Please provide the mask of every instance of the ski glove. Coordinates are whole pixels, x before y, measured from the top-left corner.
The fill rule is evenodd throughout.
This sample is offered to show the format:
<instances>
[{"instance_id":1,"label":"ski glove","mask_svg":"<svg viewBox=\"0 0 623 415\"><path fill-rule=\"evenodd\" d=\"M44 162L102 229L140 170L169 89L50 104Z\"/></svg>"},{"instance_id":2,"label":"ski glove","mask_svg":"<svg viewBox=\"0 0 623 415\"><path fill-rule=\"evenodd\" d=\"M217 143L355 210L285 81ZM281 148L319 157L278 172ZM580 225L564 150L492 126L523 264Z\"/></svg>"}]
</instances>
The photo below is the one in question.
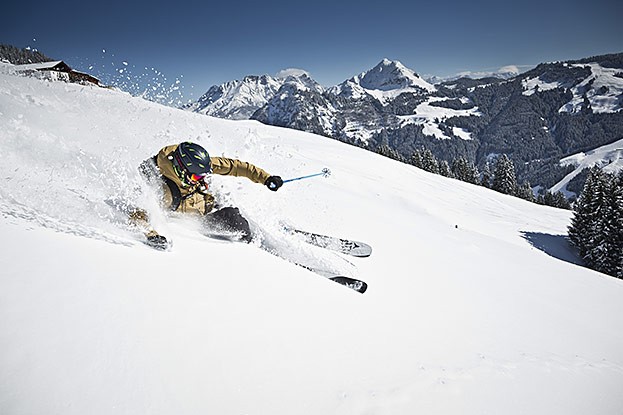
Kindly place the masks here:
<instances>
[{"instance_id":1,"label":"ski glove","mask_svg":"<svg viewBox=\"0 0 623 415\"><path fill-rule=\"evenodd\" d=\"M271 176L266 180L265 184L269 189L273 191L277 191L283 184L283 179L279 176Z\"/></svg>"}]
</instances>

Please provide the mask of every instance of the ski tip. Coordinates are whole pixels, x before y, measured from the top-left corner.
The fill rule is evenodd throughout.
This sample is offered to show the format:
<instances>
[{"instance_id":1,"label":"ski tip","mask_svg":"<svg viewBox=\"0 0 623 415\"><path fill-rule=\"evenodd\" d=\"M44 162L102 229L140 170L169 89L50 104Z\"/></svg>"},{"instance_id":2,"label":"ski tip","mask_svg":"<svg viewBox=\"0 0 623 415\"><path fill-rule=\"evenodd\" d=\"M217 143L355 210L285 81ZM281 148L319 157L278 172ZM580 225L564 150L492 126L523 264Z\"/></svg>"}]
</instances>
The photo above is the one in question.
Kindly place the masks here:
<instances>
[{"instance_id":1,"label":"ski tip","mask_svg":"<svg viewBox=\"0 0 623 415\"><path fill-rule=\"evenodd\" d=\"M364 245L357 249L353 249L348 252L349 255L356 257L364 258L365 257L370 257L372 253L372 248L368 245Z\"/></svg>"},{"instance_id":2,"label":"ski tip","mask_svg":"<svg viewBox=\"0 0 623 415\"><path fill-rule=\"evenodd\" d=\"M347 287L353 290L362 294L365 293L368 287L367 283L359 280L347 277L342 276L333 277L329 278L331 280Z\"/></svg>"}]
</instances>

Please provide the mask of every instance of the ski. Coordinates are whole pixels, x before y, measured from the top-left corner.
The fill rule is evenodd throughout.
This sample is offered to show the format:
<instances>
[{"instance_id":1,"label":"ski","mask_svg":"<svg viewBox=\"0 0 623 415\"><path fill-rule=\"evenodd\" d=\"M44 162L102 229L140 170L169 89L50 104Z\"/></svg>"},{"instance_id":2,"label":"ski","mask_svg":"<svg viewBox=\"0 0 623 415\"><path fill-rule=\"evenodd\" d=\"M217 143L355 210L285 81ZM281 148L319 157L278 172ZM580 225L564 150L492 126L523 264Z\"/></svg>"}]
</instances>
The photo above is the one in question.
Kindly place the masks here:
<instances>
[{"instance_id":1,"label":"ski","mask_svg":"<svg viewBox=\"0 0 623 415\"><path fill-rule=\"evenodd\" d=\"M289 261L296 265L304 268L330 280L342 285L355 291L363 294L368 288L367 284L363 281L345 276L337 275L333 272L321 269L295 262Z\"/></svg>"},{"instance_id":2,"label":"ski","mask_svg":"<svg viewBox=\"0 0 623 415\"><path fill-rule=\"evenodd\" d=\"M323 248L339 252L345 254L357 257L367 257L371 255L372 251L372 247L364 242L314 233L297 229L288 228L287 230L292 233L301 236L306 243Z\"/></svg>"},{"instance_id":3,"label":"ski","mask_svg":"<svg viewBox=\"0 0 623 415\"><path fill-rule=\"evenodd\" d=\"M244 235L242 232L238 232L232 231L233 232L221 231L207 230L200 233L206 237L212 239L231 242L244 242Z\"/></svg>"},{"instance_id":4,"label":"ski","mask_svg":"<svg viewBox=\"0 0 623 415\"><path fill-rule=\"evenodd\" d=\"M363 281L347 277L341 276L337 276L335 277L330 277L329 279L362 294L367 290L367 284Z\"/></svg>"}]
</instances>

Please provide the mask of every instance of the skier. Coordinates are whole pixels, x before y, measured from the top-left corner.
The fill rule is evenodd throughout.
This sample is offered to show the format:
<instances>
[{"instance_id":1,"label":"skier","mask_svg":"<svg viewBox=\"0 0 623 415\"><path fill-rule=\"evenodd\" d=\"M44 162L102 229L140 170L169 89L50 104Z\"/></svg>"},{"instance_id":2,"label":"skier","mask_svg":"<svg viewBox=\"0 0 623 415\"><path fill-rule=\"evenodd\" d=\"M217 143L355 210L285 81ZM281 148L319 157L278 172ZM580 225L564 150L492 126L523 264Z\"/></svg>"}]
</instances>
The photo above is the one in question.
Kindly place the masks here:
<instances>
[{"instance_id":1,"label":"skier","mask_svg":"<svg viewBox=\"0 0 623 415\"><path fill-rule=\"evenodd\" d=\"M225 157L210 157L207 151L200 145L189 142L167 146L161 149L158 154L142 162L138 170L151 183L162 186L162 204L167 210L198 215L208 229L218 232L232 232L240 235L240 239L245 242L251 242L252 236L248 221L240 213L237 207L229 207L217 208L214 196L210 192L206 180L210 174L214 174L246 177L255 183L264 184L272 191L276 191L284 184L280 176L271 175L264 170L249 163ZM168 248L168 241L150 225L147 212L142 209L134 208L129 213L131 222L143 230L149 244L157 248L164 249Z\"/></svg>"}]
</instances>

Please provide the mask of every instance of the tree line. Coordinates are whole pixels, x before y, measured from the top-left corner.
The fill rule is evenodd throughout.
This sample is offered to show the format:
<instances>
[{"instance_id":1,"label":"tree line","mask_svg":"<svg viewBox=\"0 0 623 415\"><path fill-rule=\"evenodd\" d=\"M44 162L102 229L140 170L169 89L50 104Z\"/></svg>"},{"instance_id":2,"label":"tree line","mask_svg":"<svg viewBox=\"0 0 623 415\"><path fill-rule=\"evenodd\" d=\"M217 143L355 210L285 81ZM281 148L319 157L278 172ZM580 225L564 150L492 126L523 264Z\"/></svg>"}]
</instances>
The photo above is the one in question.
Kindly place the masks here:
<instances>
[{"instance_id":1,"label":"tree line","mask_svg":"<svg viewBox=\"0 0 623 415\"><path fill-rule=\"evenodd\" d=\"M51 61L53 60L40 52L29 48L20 49L11 45L4 44L0 44L0 60L5 60L12 64L18 65L19 64L27 64Z\"/></svg>"},{"instance_id":2,"label":"tree line","mask_svg":"<svg viewBox=\"0 0 623 415\"><path fill-rule=\"evenodd\" d=\"M561 192L552 193L547 191L535 195L529 182L525 181L518 185L514 163L506 154L502 154L486 163L481 173L478 167L462 156L455 157L450 164L447 160L440 160L435 157L431 150L424 148L415 150L410 158L406 158L385 144L379 147L377 152L382 155L406 163L410 164L429 172L451 178L486 187L499 192L521 198L536 203L570 210L571 205Z\"/></svg>"},{"instance_id":3,"label":"tree line","mask_svg":"<svg viewBox=\"0 0 623 415\"><path fill-rule=\"evenodd\" d=\"M623 279L623 171L616 175L604 172L596 166L590 170L581 194L574 206L574 214L568 232L570 241L577 249L587 266L597 271Z\"/></svg>"}]
</instances>

